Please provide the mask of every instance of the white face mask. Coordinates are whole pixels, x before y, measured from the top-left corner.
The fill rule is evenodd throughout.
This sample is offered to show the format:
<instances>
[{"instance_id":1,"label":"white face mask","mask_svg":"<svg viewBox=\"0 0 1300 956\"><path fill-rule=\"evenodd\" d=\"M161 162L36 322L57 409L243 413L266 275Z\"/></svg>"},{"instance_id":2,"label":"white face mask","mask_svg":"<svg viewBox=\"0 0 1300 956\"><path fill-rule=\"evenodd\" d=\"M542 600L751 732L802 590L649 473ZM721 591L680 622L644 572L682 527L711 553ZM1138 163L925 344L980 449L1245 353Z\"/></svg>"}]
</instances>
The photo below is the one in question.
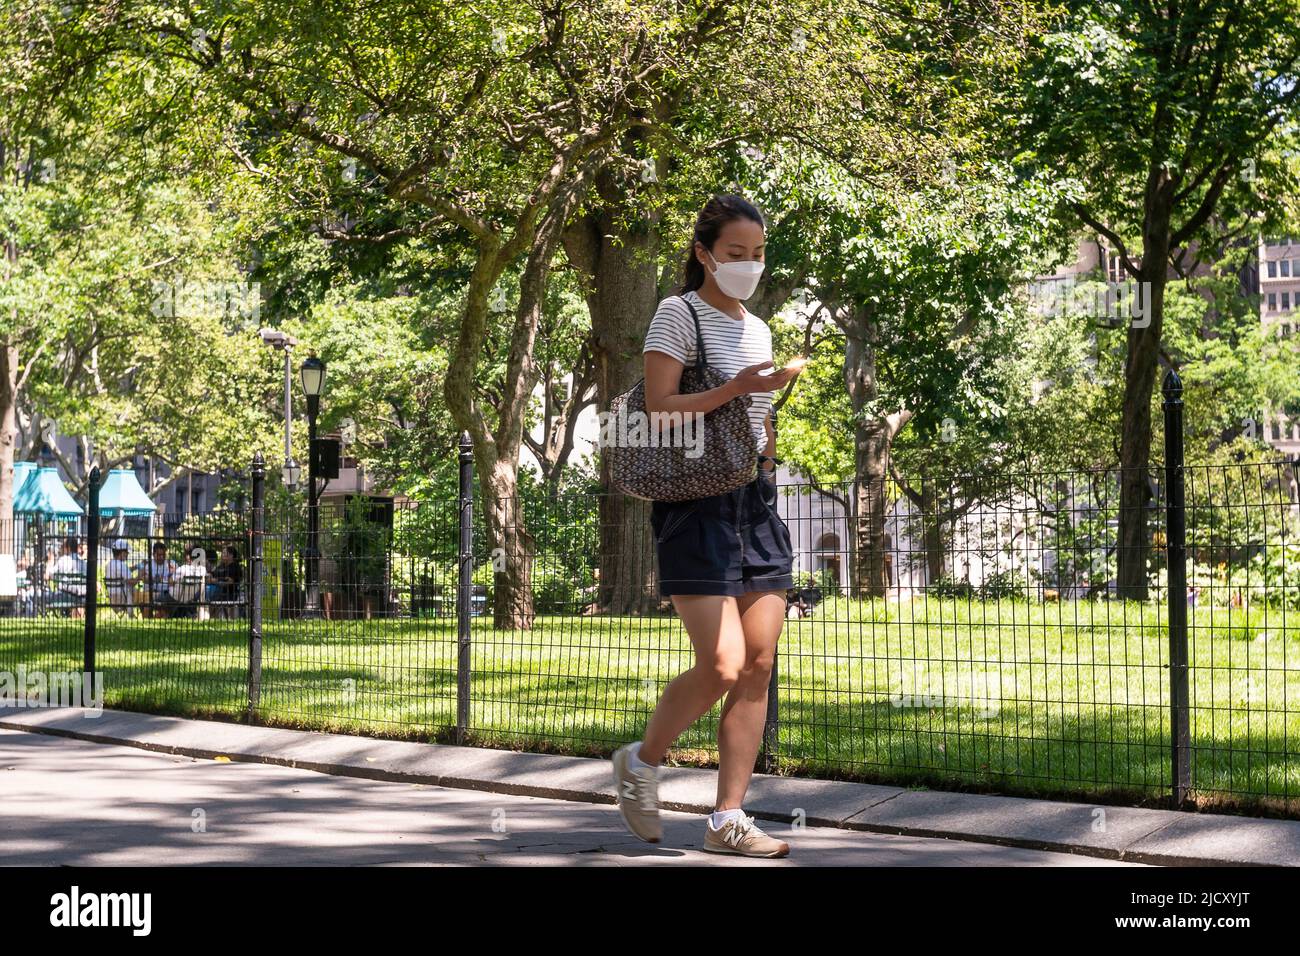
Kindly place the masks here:
<instances>
[{"instance_id":1,"label":"white face mask","mask_svg":"<svg viewBox=\"0 0 1300 956\"><path fill-rule=\"evenodd\" d=\"M708 256L713 260L715 268L713 274L715 281L722 292L727 295L740 300L745 300L752 296L764 270L764 262L754 260L722 263L718 263L710 251Z\"/></svg>"}]
</instances>

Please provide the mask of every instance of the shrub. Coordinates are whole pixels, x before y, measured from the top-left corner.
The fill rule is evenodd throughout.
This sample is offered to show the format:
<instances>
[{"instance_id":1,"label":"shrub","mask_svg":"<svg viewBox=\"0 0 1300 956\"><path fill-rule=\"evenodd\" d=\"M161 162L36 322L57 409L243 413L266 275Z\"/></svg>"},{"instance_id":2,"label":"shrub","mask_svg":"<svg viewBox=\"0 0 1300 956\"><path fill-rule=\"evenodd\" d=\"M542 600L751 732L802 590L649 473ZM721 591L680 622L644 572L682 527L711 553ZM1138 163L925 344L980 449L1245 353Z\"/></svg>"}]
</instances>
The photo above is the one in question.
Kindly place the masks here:
<instances>
[{"instance_id":1,"label":"shrub","mask_svg":"<svg viewBox=\"0 0 1300 956\"><path fill-rule=\"evenodd\" d=\"M979 597L986 600L1011 599L1027 599L1028 593L1028 582L1023 572L1013 569L995 573L987 577L977 590Z\"/></svg>"},{"instance_id":2,"label":"shrub","mask_svg":"<svg viewBox=\"0 0 1300 956\"><path fill-rule=\"evenodd\" d=\"M926 589L930 596L940 598L969 599L974 598L977 590L967 581L957 581L953 575L944 575L939 578Z\"/></svg>"},{"instance_id":3,"label":"shrub","mask_svg":"<svg viewBox=\"0 0 1300 956\"><path fill-rule=\"evenodd\" d=\"M589 573L577 579L569 569L533 566L532 585L536 609L540 613L577 613L583 605L593 600L594 577Z\"/></svg>"},{"instance_id":4,"label":"shrub","mask_svg":"<svg viewBox=\"0 0 1300 956\"><path fill-rule=\"evenodd\" d=\"M831 568L825 568L820 571L809 575L812 585L820 589L824 598L841 597L841 587L837 576Z\"/></svg>"}]
</instances>

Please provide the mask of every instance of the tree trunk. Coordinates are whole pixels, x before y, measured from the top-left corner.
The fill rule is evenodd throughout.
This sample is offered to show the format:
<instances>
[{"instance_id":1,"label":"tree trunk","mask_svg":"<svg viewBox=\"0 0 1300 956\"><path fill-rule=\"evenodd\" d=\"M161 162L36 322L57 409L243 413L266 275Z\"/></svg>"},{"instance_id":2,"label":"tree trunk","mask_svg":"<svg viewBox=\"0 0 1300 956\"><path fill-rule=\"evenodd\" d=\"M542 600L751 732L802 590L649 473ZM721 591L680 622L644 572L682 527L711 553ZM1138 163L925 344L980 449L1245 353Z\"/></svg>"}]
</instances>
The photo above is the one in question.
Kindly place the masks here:
<instances>
[{"instance_id":1,"label":"tree trunk","mask_svg":"<svg viewBox=\"0 0 1300 956\"><path fill-rule=\"evenodd\" d=\"M485 517L485 530L494 568L494 627L508 630L530 628L533 620L530 574L533 542L524 525L524 516L518 497L517 474L525 411L538 376L531 356L553 245L543 237L531 248L520 286L520 301L514 313L512 336L503 379L495 426L488 422L479 404L474 374L488 319L487 295L504 269L498 249L482 249L467 290L460 337L444 385L444 396L458 426L467 430L473 443L476 473L480 476L480 499Z\"/></svg>"},{"instance_id":2,"label":"tree trunk","mask_svg":"<svg viewBox=\"0 0 1300 956\"><path fill-rule=\"evenodd\" d=\"M1150 492L1147 475L1151 438L1150 405L1156 365L1154 346L1136 351L1130 344L1131 370L1126 376L1123 412L1120 469L1120 496L1117 535L1117 597L1141 601L1147 598L1146 562L1148 541L1146 513ZM1149 350L1150 358L1143 356Z\"/></svg>"},{"instance_id":3,"label":"tree trunk","mask_svg":"<svg viewBox=\"0 0 1300 956\"><path fill-rule=\"evenodd\" d=\"M943 526L942 503L937 484L933 479L923 479L921 493L921 514L922 536L927 571L926 586L933 586L944 577L945 552L943 538Z\"/></svg>"},{"instance_id":4,"label":"tree trunk","mask_svg":"<svg viewBox=\"0 0 1300 956\"><path fill-rule=\"evenodd\" d=\"M627 196L609 195L614 187L603 174L596 185L609 205L591 210L565 231L564 242L567 255L587 276L588 290L586 298L592 321L592 342L598 410L605 411L613 398L635 384L644 374L643 346L645 334L659 301L659 239L654 220L644 219L629 229L617 216ZM598 562L600 583L597 604L604 613L641 615L655 609L659 600L652 590L654 558L649 522L649 503L626 495L613 486L607 461L603 455L599 456L600 481Z\"/></svg>"},{"instance_id":5,"label":"tree trunk","mask_svg":"<svg viewBox=\"0 0 1300 956\"><path fill-rule=\"evenodd\" d=\"M494 578L494 626L506 629L527 629L532 627L535 615L535 605L531 585L531 573L534 551L534 536L526 529L517 484L517 463L498 459L482 488L486 533L491 549Z\"/></svg>"},{"instance_id":6,"label":"tree trunk","mask_svg":"<svg viewBox=\"0 0 1300 956\"><path fill-rule=\"evenodd\" d=\"M0 341L0 555L12 555L14 542L13 527L13 467L16 449L17 421L17 380L19 356L17 347L6 341Z\"/></svg>"},{"instance_id":7,"label":"tree trunk","mask_svg":"<svg viewBox=\"0 0 1300 956\"><path fill-rule=\"evenodd\" d=\"M7 336L0 340L0 554L8 555L14 552L13 497L14 493L13 476L17 436L19 352L17 344ZM4 278L7 282L11 277L18 261L18 246L11 238L4 241ZM6 149L0 140L0 168L4 168ZM16 332L18 315L16 307L9 314Z\"/></svg>"},{"instance_id":8,"label":"tree trunk","mask_svg":"<svg viewBox=\"0 0 1300 956\"><path fill-rule=\"evenodd\" d=\"M864 422L860 420L855 430L855 455L856 537L854 553L857 557L852 566L852 587L856 597L885 597L888 587L887 570L885 562L885 528L887 512L886 491L892 431L887 421L876 419Z\"/></svg>"},{"instance_id":9,"label":"tree trunk","mask_svg":"<svg viewBox=\"0 0 1300 956\"><path fill-rule=\"evenodd\" d=\"M853 515L853 545L850 557L850 579L853 592L856 596L881 597L887 593L888 583L885 559L886 485L892 441L907 415L864 418L864 408L877 394L877 375L874 346L878 333L875 317L867 307L858 307L842 326L846 344L843 374L852 405L855 424L855 473Z\"/></svg>"},{"instance_id":10,"label":"tree trunk","mask_svg":"<svg viewBox=\"0 0 1300 956\"><path fill-rule=\"evenodd\" d=\"M1151 401L1158 363L1170 237L1169 193L1173 190L1167 171L1163 172L1144 228L1142 261L1139 273L1139 293L1145 300L1146 312L1141 321L1129 318L1120 454L1120 495L1117 536L1117 596L1124 599L1147 600L1146 564L1149 545L1146 514L1150 493L1148 473L1151 438Z\"/></svg>"}]
</instances>

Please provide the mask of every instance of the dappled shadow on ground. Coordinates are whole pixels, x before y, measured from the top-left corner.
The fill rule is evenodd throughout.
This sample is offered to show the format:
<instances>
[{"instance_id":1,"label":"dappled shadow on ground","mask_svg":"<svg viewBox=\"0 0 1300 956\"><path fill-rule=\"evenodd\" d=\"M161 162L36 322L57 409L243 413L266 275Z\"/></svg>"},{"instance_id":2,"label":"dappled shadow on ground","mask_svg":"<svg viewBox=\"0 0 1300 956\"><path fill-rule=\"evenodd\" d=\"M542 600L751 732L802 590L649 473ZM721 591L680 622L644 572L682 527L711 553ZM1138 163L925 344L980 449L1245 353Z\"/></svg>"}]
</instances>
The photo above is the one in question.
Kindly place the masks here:
<instances>
[{"instance_id":1,"label":"dappled shadow on ground","mask_svg":"<svg viewBox=\"0 0 1300 956\"><path fill-rule=\"evenodd\" d=\"M439 865L809 865L1079 865L1104 861L1013 848L817 828L794 831L785 824L766 824L768 831L790 842L794 852L785 862L722 858L702 853L703 817L665 813L665 841L652 847L629 835L614 807L341 777L251 763L220 763L32 734L0 732L0 765L6 766L6 799L0 806L0 836L6 844L6 863L32 865Z\"/></svg>"}]
</instances>

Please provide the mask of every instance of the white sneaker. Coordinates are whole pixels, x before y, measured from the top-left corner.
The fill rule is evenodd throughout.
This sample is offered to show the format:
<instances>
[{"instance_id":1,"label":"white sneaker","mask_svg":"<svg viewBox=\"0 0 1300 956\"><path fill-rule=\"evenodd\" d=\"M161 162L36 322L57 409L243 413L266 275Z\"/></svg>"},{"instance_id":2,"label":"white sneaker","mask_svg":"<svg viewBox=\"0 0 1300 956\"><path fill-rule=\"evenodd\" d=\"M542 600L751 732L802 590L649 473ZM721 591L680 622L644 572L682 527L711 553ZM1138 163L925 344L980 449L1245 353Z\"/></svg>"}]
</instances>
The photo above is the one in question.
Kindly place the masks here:
<instances>
[{"instance_id":1,"label":"white sneaker","mask_svg":"<svg viewBox=\"0 0 1300 956\"><path fill-rule=\"evenodd\" d=\"M657 770L653 767L631 769L632 745L626 745L615 752L612 759L614 780L618 805L626 824L633 834L650 843L658 843L662 837L662 827L659 811Z\"/></svg>"},{"instance_id":2,"label":"white sneaker","mask_svg":"<svg viewBox=\"0 0 1300 956\"><path fill-rule=\"evenodd\" d=\"M710 820L706 820L706 833L703 849L708 852L725 853L764 858L778 858L788 856L789 845L766 834L755 825L754 818L742 813L740 817L727 820L720 828L714 829Z\"/></svg>"}]
</instances>

